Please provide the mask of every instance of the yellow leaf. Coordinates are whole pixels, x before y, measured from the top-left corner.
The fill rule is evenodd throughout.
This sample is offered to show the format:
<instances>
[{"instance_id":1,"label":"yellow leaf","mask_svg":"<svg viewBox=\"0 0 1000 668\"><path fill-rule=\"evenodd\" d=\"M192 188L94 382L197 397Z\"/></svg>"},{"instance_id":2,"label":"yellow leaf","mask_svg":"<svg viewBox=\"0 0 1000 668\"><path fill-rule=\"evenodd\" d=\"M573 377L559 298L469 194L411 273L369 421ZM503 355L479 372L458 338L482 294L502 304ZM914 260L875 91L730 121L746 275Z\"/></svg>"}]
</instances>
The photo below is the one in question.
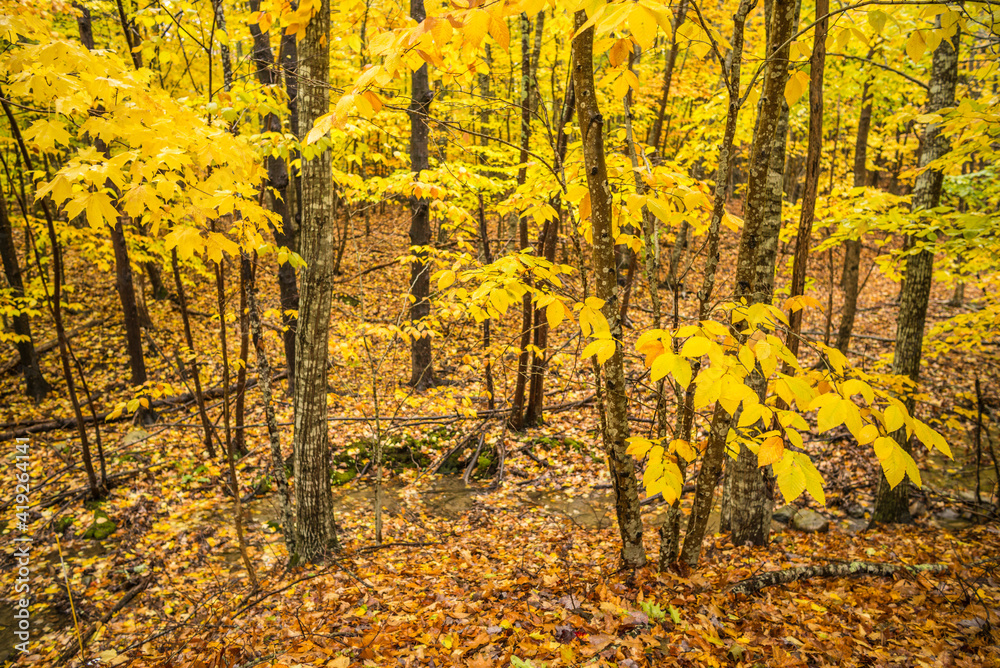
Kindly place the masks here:
<instances>
[{"instance_id":1,"label":"yellow leaf","mask_svg":"<svg viewBox=\"0 0 1000 668\"><path fill-rule=\"evenodd\" d=\"M784 440L779 436L772 436L764 440L758 450L758 466L761 467L772 464L781 460L784 453Z\"/></svg>"},{"instance_id":2,"label":"yellow leaf","mask_svg":"<svg viewBox=\"0 0 1000 668\"><path fill-rule=\"evenodd\" d=\"M456 273L451 270L445 270L439 275L437 287L439 291L445 290L455 282L456 278Z\"/></svg>"},{"instance_id":3,"label":"yellow leaf","mask_svg":"<svg viewBox=\"0 0 1000 668\"><path fill-rule=\"evenodd\" d=\"M644 7L635 3L628 17L628 25L633 37L643 50L647 50L651 48L654 42L656 36L657 28L656 18Z\"/></svg>"},{"instance_id":4,"label":"yellow leaf","mask_svg":"<svg viewBox=\"0 0 1000 668\"><path fill-rule=\"evenodd\" d=\"M112 203L111 199L107 194L100 192L96 192L90 194L87 200L86 208L88 224L93 228L98 228L102 223L106 221L108 225L114 227L117 223L118 213Z\"/></svg>"},{"instance_id":5,"label":"yellow leaf","mask_svg":"<svg viewBox=\"0 0 1000 668\"><path fill-rule=\"evenodd\" d=\"M549 328L554 329L562 322L565 316L565 308L562 302L558 300L555 300L546 307L546 317Z\"/></svg>"},{"instance_id":6,"label":"yellow leaf","mask_svg":"<svg viewBox=\"0 0 1000 668\"><path fill-rule=\"evenodd\" d=\"M915 62L919 62L926 49L926 42L922 31L916 29L911 35L906 44L906 51L909 57Z\"/></svg>"},{"instance_id":7,"label":"yellow leaf","mask_svg":"<svg viewBox=\"0 0 1000 668\"><path fill-rule=\"evenodd\" d=\"M707 354L711 348L711 343L708 339L701 337L690 337L682 346L680 354L685 357L692 358L697 358Z\"/></svg>"},{"instance_id":8,"label":"yellow leaf","mask_svg":"<svg viewBox=\"0 0 1000 668\"><path fill-rule=\"evenodd\" d=\"M809 76L805 73L801 71L796 71L791 75L786 83L784 94L785 100L790 107L796 103L802 96L807 89L809 81Z\"/></svg>"},{"instance_id":9,"label":"yellow leaf","mask_svg":"<svg viewBox=\"0 0 1000 668\"><path fill-rule=\"evenodd\" d=\"M884 418L886 431L890 433L896 431L904 426L904 413L897 405L893 404L885 409Z\"/></svg>"}]
</instances>

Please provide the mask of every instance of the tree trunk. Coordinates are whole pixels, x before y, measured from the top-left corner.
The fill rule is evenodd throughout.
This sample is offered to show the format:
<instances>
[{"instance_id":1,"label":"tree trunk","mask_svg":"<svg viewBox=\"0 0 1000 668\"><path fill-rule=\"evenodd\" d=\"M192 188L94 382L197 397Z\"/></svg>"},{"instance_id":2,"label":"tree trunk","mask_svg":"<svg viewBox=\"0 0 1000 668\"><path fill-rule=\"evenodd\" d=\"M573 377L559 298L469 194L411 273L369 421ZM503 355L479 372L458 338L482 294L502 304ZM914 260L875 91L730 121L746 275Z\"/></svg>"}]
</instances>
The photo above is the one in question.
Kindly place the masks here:
<instances>
[{"instance_id":1,"label":"tree trunk","mask_svg":"<svg viewBox=\"0 0 1000 668\"><path fill-rule=\"evenodd\" d=\"M660 144L673 73L680 44L677 38L677 31L683 23L686 17L687 7L687 0L679 0L672 26L671 47L666 53L662 88L658 111L648 135L646 143L650 146L658 148Z\"/></svg>"},{"instance_id":2,"label":"tree trunk","mask_svg":"<svg viewBox=\"0 0 1000 668\"><path fill-rule=\"evenodd\" d=\"M634 464L626 449L626 440L629 434L621 323L619 317L618 292L615 257L615 241L612 234L612 202L606 167L604 140L604 120L599 110L594 81L593 54L593 27L577 35L573 42L573 62L578 124L581 132L586 173L591 202L591 218L593 231L596 296L604 301L603 312L616 345L614 353L604 366L605 384L605 416L602 433L613 485L618 522L623 545L621 554L624 566L635 568L646 564L646 555L642 540L642 524ZM587 21L586 12L578 11L575 16L577 30Z\"/></svg>"},{"instance_id":3,"label":"tree trunk","mask_svg":"<svg viewBox=\"0 0 1000 668\"><path fill-rule=\"evenodd\" d=\"M810 65L810 81L809 96L810 110L805 182L802 206L796 241L790 290L790 296L795 297L804 294L807 266L820 176L823 135L823 94L827 28L828 20L826 15L829 11L829 0L817 0L815 13L817 22L814 28L814 42ZM790 332L786 344L794 356L798 355L803 309L793 309L789 315Z\"/></svg>"},{"instance_id":4,"label":"tree trunk","mask_svg":"<svg viewBox=\"0 0 1000 668\"><path fill-rule=\"evenodd\" d=\"M537 349L532 355L531 374L526 422L530 426L537 426L543 422L544 393L544 384L547 361L548 323L543 309L536 309L534 316L534 344ZM566 127L572 119L575 106L574 88L571 80L567 85L558 127L556 133L554 149L554 166L557 171L562 173L567 143ZM539 241L545 259L554 263L563 214L558 199L554 198L555 217L546 223Z\"/></svg>"},{"instance_id":5,"label":"tree trunk","mask_svg":"<svg viewBox=\"0 0 1000 668\"><path fill-rule=\"evenodd\" d=\"M62 315L61 299L63 280L63 269L61 249L48 199L42 198L41 203L52 253L53 283L48 302L55 326L64 378L77 425L77 432L80 439L82 457L92 499L100 499L106 491L99 485L92 461L88 437L71 367L71 353ZM13 137L21 154L24 165L29 172L34 170L31 155L25 143L5 92L0 87L0 103L9 122ZM44 280L45 274L40 272Z\"/></svg>"},{"instance_id":6,"label":"tree trunk","mask_svg":"<svg viewBox=\"0 0 1000 668\"><path fill-rule=\"evenodd\" d=\"M919 376L924 328L932 278L934 249L925 247L906 258L904 291L902 291L892 369L892 374L905 375L917 383ZM923 170L916 178L911 203L911 212L918 215L922 211L932 209L938 205L942 189L943 175L941 171L925 167L945 155L951 148L938 123L931 123L925 128L919 165ZM958 71L960 33L957 29L952 40L943 39L934 53L926 113L930 114L954 105ZM871 520L872 524L909 522L909 481L906 477L893 489L881 473L874 513ZM892 436L906 451L910 452L908 435L904 427ZM904 401L912 414L916 402L910 394Z\"/></svg>"},{"instance_id":7,"label":"tree trunk","mask_svg":"<svg viewBox=\"0 0 1000 668\"><path fill-rule=\"evenodd\" d=\"M845 253L843 271L841 279L841 286L844 291L844 299L836 346L843 353L847 355L856 315L859 290L859 277L861 250L861 239L849 239L845 245ZM872 102L870 92L872 78L868 77L865 82L862 93L861 107L854 153L853 172L854 176L853 185L858 188L868 185L867 156L867 148L872 116Z\"/></svg>"},{"instance_id":8,"label":"tree trunk","mask_svg":"<svg viewBox=\"0 0 1000 668\"><path fill-rule=\"evenodd\" d=\"M282 532L290 555L294 553L294 518L286 469L280 442L280 434L272 398L272 373L266 352L263 336L260 311L257 301L254 266L244 270L250 278L246 283L248 314L256 356L257 369L269 440L272 472L278 492L282 523ZM241 255L241 263L245 266L251 264L245 252Z\"/></svg>"},{"instance_id":9,"label":"tree trunk","mask_svg":"<svg viewBox=\"0 0 1000 668\"><path fill-rule=\"evenodd\" d=\"M750 161L746 216L740 246L736 272L736 300L745 298L748 303L770 303L773 290L773 280L780 219L785 135L787 128L787 107L783 94L787 77L789 42L797 24L799 4L796 0L774 0L771 10L768 50L770 58L765 74L756 134ZM732 539L735 544L766 545L769 540L772 505L771 492L773 485L767 473L758 467L757 457L744 445L739 451L731 476L731 503ZM763 402L767 381L757 368L747 379L747 384ZM715 416L728 423L732 416L716 410Z\"/></svg>"},{"instance_id":10,"label":"tree trunk","mask_svg":"<svg viewBox=\"0 0 1000 668\"><path fill-rule=\"evenodd\" d=\"M720 254L719 247L721 222L724 217L730 179L733 167L733 147L740 107L740 88L745 22L751 7L751 0L742 0L734 17L734 28L727 81L729 102L725 130L720 146L712 215L708 233L706 263L702 285L698 293L699 305L699 319L705 319L710 312ZM723 423L720 415L721 407L717 406L713 416L712 425L696 484L695 495L680 556L681 560L692 566L697 564L713 503L715 489L722 469L729 423ZM686 390L684 402L679 410L686 412L693 398L696 385L693 381ZM676 549L668 542L665 556L661 557L662 562ZM686 416L682 413L678 417L678 423ZM668 533L667 540L674 540Z\"/></svg>"},{"instance_id":11,"label":"tree trunk","mask_svg":"<svg viewBox=\"0 0 1000 668\"><path fill-rule=\"evenodd\" d=\"M411 131L410 153L413 178L419 179L422 171L429 168L429 126L427 121L433 96L429 86L428 68L426 63L411 74L412 99L408 109ZM413 254L420 260L411 264L410 294L411 298L410 315L411 324L416 330L430 313L430 270L425 260L426 252L417 251ZM411 334L411 376L409 384L418 389L424 389L437 384L433 366L433 356L430 336L420 330ZM411 224L409 233L411 246L428 246L431 241L430 213L428 200L415 196L410 196ZM423 0L410 0L410 17L419 24L426 16Z\"/></svg>"},{"instance_id":12,"label":"tree trunk","mask_svg":"<svg viewBox=\"0 0 1000 668\"><path fill-rule=\"evenodd\" d=\"M531 59L530 40L531 24L527 15L522 13L520 19L521 32L520 139L519 169L517 175L517 186L523 186L526 180L528 155L530 147L531 129ZM508 424L513 431L522 431L524 427L524 410L526 399L530 354L528 348L531 342L532 328L532 293L527 290L522 298L522 324L519 343L519 350L515 387ZM522 252L529 248L528 220L526 216L520 216L518 220L518 247Z\"/></svg>"},{"instance_id":13,"label":"tree trunk","mask_svg":"<svg viewBox=\"0 0 1000 668\"><path fill-rule=\"evenodd\" d=\"M125 238L123 221L130 220L126 217L120 215L111 234L115 258L116 288L120 298L123 316L127 350L129 358L132 385L141 385L147 381L138 311L136 303L132 271Z\"/></svg>"},{"instance_id":14,"label":"tree trunk","mask_svg":"<svg viewBox=\"0 0 1000 668\"><path fill-rule=\"evenodd\" d=\"M297 228L293 219L289 188L289 175L287 165L283 158L269 155L265 161L268 176L269 198L269 208L281 217L281 227L271 226L276 245L285 247L294 252L298 252ZM295 271L290 262L285 262L278 267L278 280L283 330L282 334L287 368L289 372L289 388L294 388L295 346L295 318L290 313L298 310L299 295ZM280 76L273 56L268 34L262 32L258 24L250 23L250 32L254 41L253 60L256 66L256 75L259 82L267 87L280 85ZM281 132L280 118L272 113L262 118L263 131ZM252 0L251 11L258 11L259 0Z\"/></svg>"},{"instance_id":15,"label":"tree trunk","mask_svg":"<svg viewBox=\"0 0 1000 668\"><path fill-rule=\"evenodd\" d=\"M25 393L37 403L43 399L52 388L41 373L38 357L31 334L30 321L28 313L20 312L13 317L13 330L18 337L17 346L20 362L20 367L25 383ZM24 292L20 266L13 240L13 232L4 197L0 194L0 250L6 279L15 300L24 299Z\"/></svg>"},{"instance_id":16,"label":"tree trunk","mask_svg":"<svg viewBox=\"0 0 1000 668\"><path fill-rule=\"evenodd\" d=\"M296 343L294 403L295 417L294 440L296 511L297 519L295 545L298 557L307 561L319 560L336 541L333 517L327 419L327 366L332 288L332 272L334 237L331 184L332 176L330 151L324 151L301 163L302 198L301 253L306 264L301 273L300 304ZM304 38L299 45L299 75L298 126L303 140L317 118L329 112L329 66L330 0L323 0L309 23Z\"/></svg>"},{"instance_id":17,"label":"tree trunk","mask_svg":"<svg viewBox=\"0 0 1000 668\"><path fill-rule=\"evenodd\" d=\"M172 267L182 319L186 343L191 356L191 370L193 378L194 395L203 429L204 441L209 457L213 459L217 456L213 440L214 428L207 414L201 382L199 368L190 323L185 290L181 278L176 248L172 252Z\"/></svg>"}]
</instances>

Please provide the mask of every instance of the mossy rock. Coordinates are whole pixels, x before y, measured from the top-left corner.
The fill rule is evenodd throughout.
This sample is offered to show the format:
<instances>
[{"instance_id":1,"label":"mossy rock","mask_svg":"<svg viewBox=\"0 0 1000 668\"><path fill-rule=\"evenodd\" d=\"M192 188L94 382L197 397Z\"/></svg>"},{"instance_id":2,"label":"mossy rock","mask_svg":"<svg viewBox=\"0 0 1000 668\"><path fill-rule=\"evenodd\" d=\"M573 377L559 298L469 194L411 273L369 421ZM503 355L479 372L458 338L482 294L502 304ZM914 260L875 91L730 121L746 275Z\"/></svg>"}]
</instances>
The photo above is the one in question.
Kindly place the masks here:
<instances>
[{"instance_id":1,"label":"mossy rock","mask_svg":"<svg viewBox=\"0 0 1000 668\"><path fill-rule=\"evenodd\" d=\"M336 486L341 486L348 483L356 477L357 473L356 469L351 468L345 471L334 471L331 477L332 484Z\"/></svg>"},{"instance_id":2,"label":"mossy rock","mask_svg":"<svg viewBox=\"0 0 1000 668\"><path fill-rule=\"evenodd\" d=\"M117 526L104 511L98 509L94 511L94 523L83 533L82 537L87 539L102 540L106 538L117 530Z\"/></svg>"}]
</instances>

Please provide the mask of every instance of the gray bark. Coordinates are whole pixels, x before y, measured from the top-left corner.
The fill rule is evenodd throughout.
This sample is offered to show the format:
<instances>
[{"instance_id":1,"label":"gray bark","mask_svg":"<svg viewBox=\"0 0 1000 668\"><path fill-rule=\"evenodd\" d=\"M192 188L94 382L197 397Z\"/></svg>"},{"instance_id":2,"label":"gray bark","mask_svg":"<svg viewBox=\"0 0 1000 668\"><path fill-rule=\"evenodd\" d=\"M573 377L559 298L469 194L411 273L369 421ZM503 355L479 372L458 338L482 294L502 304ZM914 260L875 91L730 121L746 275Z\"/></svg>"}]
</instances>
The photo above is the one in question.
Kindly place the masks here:
<instances>
[{"instance_id":1,"label":"gray bark","mask_svg":"<svg viewBox=\"0 0 1000 668\"><path fill-rule=\"evenodd\" d=\"M907 376L916 383L919 378L923 336L932 279L934 251L925 247L915 254L907 256L898 318L892 370L894 374ZM958 73L960 31L951 40L943 39L934 53L931 79L928 91L927 113L933 113L954 105ZM895 488L891 488L883 473L880 478L872 524L909 522L909 481L906 477ZM911 212L916 215L937 206L942 192L943 174L939 170L926 169L917 176L911 201ZM931 123L925 128L919 165L922 169L951 150L948 139L943 135L939 124ZM909 440L905 428L893 433L893 438L909 453ZM904 400L911 414L916 403L910 394Z\"/></svg>"},{"instance_id":2,"label":"gray bark","mask_svg":"<svg viewBox=\"0 0 1000 668\"><path fill-rule=\"evenodd\" d=\"M307 561L317 561L336 541L333 519L327 416L327 364L332 290L334 234L331 158L329 150L301 163L302 198L301 254L307 266L302 269L299 316L296 343L294 403L295 415L294 437L296 512L295 546L299 557ZM299 44L299 73L298 128L304 138L318 117L329 111L329 58L330 12L329 0L322 0L319 10L309 22L304 39Z\"/></svg>"},{"instance_id":3,"label":"gray bark","mask_svg":"<svg viewBox=\"0 0 1000 668\"><path fill-rule=\"evenodd\" d=\"M584 162L591 201L591 217L594 245L593 261L596 278L596 296L604 301L603 311L616 344L614 355L604 364L605 388L604 404L605 412L602 433L614 490L618 523L622 542L622 559L625 566L635 568L643 566L647 561L642 539L642 525L634 463L626 451L626 440L629 434L621 325L619 311L614 242L612 234L612 195L606 168L604 140L604 120L599 109L594 80L593 53L593 27L577 35L573 43L573 79L576 96L577 118L583 141ZM577 30L587 21L585 12L579 11L575 17Z\"/></svg>"}]
</instances>

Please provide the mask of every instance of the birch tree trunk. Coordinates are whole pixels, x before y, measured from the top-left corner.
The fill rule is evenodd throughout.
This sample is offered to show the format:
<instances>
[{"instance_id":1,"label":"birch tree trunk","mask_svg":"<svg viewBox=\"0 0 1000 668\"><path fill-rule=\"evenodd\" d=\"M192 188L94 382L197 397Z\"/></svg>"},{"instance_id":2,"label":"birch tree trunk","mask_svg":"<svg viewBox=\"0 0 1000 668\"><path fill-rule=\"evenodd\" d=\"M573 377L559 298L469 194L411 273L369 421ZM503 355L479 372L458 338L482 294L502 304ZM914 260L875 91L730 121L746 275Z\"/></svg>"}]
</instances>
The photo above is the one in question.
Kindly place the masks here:
<instances>
[{"instance_id":1,"label":"birch tree trunk","mask_svg":"<svg viewBox=\"0 0 1000 668\"><path fill-rule=\"evenodd\" d=\"M642 526L635 469L632 459L626 452L626 439L629 435L622 341L622 331L619 310L614 241L612 230L611 190L607 175L604 142L604 119L599 110L594 81L593 54L593 27L578 34L573 43L573 80L576 96L577 118L583 141L584 162L591 201L591 220L593 231L596 296L604 301L603 311L616 344L614 353L604 366L605 389L604 404L605 412L602 433L615 495L615 503L622 544L622 560L626 567L637 568L647 563L642 538ZM586 12L578 11L575 17L577 30L587 21Z\"/></svg>"}]
</instances>

